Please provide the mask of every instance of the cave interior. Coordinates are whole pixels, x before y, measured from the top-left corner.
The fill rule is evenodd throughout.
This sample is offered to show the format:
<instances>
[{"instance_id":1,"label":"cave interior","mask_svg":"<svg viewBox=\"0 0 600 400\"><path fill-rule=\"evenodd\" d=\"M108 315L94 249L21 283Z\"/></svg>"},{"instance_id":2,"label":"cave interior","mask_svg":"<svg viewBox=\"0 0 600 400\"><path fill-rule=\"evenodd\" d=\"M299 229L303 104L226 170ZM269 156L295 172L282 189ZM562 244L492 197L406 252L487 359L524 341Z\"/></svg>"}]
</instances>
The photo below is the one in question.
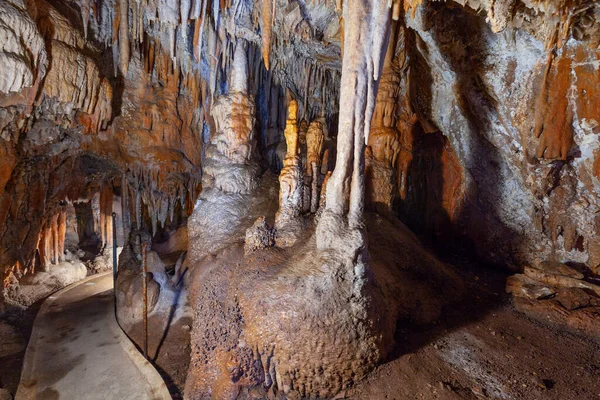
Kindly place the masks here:
<instances>
[{"instance_id":1,"label":"cave interior","mask_svg":"<svg viewBox=\"0 0 600 400\"><path fill-rule=\"evenodd\" d=\"M59 398L46 395L20 395L19 382L40 305L56 291L98 274L113 274L116 317L121 327L160 374L174 399L593 399L600 393L600 128L600 2L586 0L0 0L0 277L0 399Z\"/></svg>"}]
</instances>

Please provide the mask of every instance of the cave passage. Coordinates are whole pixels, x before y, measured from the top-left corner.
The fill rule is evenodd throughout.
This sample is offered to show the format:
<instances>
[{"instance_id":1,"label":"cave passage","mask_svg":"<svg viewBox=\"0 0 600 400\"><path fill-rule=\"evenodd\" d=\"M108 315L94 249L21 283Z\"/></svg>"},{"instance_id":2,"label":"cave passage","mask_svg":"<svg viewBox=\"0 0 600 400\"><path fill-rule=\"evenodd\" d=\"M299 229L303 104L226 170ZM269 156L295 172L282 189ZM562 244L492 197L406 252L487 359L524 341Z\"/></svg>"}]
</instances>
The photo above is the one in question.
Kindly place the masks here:
<instances>
[{"instance_id":1,"label":"cave passage","mask_svg":"<svg viewBox=\"0 0 600 400\"><path fill-rule=\"evenodd\" d=\"M588 399L600 392L600 159L600 2L589 0L4 0L0 1L0 331L0 399L164 398L185 399Z\"/></svg>"}]
</instances>

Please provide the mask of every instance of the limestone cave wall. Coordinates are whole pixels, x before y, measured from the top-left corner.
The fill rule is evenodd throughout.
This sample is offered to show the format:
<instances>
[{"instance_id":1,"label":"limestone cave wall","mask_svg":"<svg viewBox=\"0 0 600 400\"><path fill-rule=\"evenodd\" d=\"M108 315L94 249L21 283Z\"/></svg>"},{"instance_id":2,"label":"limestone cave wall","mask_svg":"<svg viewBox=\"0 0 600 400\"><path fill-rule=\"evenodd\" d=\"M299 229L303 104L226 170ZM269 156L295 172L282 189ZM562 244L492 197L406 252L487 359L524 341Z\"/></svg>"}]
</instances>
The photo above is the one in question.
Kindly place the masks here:
<instances>
[{"instance_id":1,"label":"limestone cave wall","mask_svg":"<svg viewBox=\"0 0 600 400\"><path fill-rule=\"evenodd\" d=\"M484 261L519 271L528 265L544 269L548 262L570 263L594 276L600 272L600 6L592 0L212 0L5 0L0 3L0 273L6 284L64 259L67 231L76 225L81 241L97 237L102 247L112 246L112 212L118 213L124 267L130 287L139 286L140 235L164 252L189 251L185 262L199 292L189 296L197 318L216 316L236 328L221 341L216 327L195 324L192 337L194 351L188 383L191 393L220 393L234 398L245 386L267 384L292 396L331 395L361 378L389 352L396 320L401 317L431 321L444 307L434 293L458 294L461 288L451 268L429 257L396 217L433 246L445 250L465 248ZM293 357L295 328L310 336L309 326L322 333L321 347L333 346L335 340L307 299L314 299L346 336L338 365L322 377L312 357ZM286 297L284 312L298 308L308 324L282 329L264 315L281 311L277 297L263 304L252 296L255 287ZM407 295L401 300L415 306L408 311L394 295L400 281L411 282L430 298L422 304ZM370 258L368 237L383 241L372 246L385 254ZM405 259L396 260L388 248L401 248ZM254 251L267 251L263 261L251 258ZM238 346L246 334L254 348ZM66 223L72 206L78 223ZM366 344L356 353L352 337ZM377 305L389 311L385 318L376 312ZM280 347L277 351L263 343L266 338ZM216 253L227 260L210 264ZM402 239L385 241L385 232ZM338 292L340 301L322 294ZM320 349L326 358L336 359L328 350ZM276 264L271 276L260 273ZM421 277L434 277L430 288ZM163 270L155 275L166 282Z\"/></svg>"}]
</instances>

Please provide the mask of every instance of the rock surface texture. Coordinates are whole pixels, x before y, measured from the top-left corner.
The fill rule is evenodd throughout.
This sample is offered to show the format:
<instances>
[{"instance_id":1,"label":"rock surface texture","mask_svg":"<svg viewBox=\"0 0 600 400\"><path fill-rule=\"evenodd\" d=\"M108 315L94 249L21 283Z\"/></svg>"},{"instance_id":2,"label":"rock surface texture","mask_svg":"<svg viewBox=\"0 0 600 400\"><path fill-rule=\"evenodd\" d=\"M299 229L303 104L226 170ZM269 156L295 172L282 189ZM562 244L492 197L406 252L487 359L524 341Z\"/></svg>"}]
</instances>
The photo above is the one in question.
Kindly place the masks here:
<instances>
[{"instance_id":1,"label":"rock surface texture","mask_svg":"<svg viewBox=\"0 0 600 400\"><path fill-rule=\"evenodd\" d=\"M115 246L122 247L116 291L123 321L132 326L141 319L142 245L148 243L150 310L171 322L180 299L192 308L191 357L184 394L185 398L328 398L355 384L389 356L404 325L433 322L463 291L455 270L429 254L418 240L446 255L464 254L516 274L506 282L518 308L538 316L550 309L559 325L596 336L600 265L600 3L590 0L4 0L0 1L0 275L3 281L0 314L10 299L24 299L27 283L82 275L109 268Z\"/></svg>"}]
</instances>

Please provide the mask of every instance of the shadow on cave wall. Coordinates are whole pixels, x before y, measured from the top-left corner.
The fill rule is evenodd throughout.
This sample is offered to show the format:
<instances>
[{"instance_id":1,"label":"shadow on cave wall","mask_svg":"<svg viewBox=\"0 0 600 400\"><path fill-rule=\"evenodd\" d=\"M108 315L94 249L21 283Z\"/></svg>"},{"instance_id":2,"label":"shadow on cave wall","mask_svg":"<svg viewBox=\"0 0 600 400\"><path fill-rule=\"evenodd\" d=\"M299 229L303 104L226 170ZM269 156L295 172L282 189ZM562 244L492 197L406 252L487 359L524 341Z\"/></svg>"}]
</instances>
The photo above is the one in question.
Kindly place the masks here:
<instances>
[{"instance_id":1,"label":"shadow on cave wall","mask_svg":"<svg viewBox=\"0 0 600 400\"><path fill-rule=\"evenodd\" d=\"M431 29L444 59L456 75L454 94L460 110L469 123L463 127L462 140L468 140L473 163L468 167L459 159L447 137L432 122L432 100L435 89L426 45L414 30L408 33L409 47L414 50L411 55L410 101L422 124L414 127L409 143L411 159L406 170L406 197L394 206L401 220L445 261L456 266L465 280L465 293L462 300L448 299L439 326L419 327L409 321L398 321L396 335L397 347L387 360L392 360L426 345L451 331L478 321L510 300L504 292L504 284L508 271L518 265L518 252L524 240L520 234L503 224L497 215L497 205L502 196L501 170L505 162L497 150L486 138L484 133L492 129L489 116L497 112L495 101L488 93L480 77L485 67L486 48L482 39L489 29L483 17L459 7L451 8L444 4L430 3L425 7L423 16L426 29ZM474 183L467 188L466 182L467 175Z\"/></svg>"},{"instance_id":2,"label":"shadow on cave wall","mask_svg":"<svg viewBox=\"0 0 600 400\"><path fill-rule=\"evenodd\" d=\"M443 4L430 3L423 13L424 25L431 29L444 59L458 78L453 88L457 104L468 123L463 128L461 140L466 140L473 162L466 166L458 158L447 137L440 131L415 136L412 148L413 157L408 167L407 178L407 197L399 206L401 219L435 248L445 254L460 253L464 255L473 255L486 264L514 270L519 268L519 252L525 240L520 234L504 224L498 217L498 204L503 201L501 170L508 170L506 163L495 146L487 140L484 134L492 129L490 117L496 114L496 101L488 92L480 76L487 69L485 57L487 51L483 38L490 33L484 17L461 7L450 8ZM424 56L418 50L413 52L414 66L411 70L411 102L422 120L431 120L431 104L433 85L430 69ZM413 49L417 48L418 34L412 34ZM418 48L426 54L425 44L421 41ZM465 186L467 176L472 181L473 185Z\"/></svg>"}]
</instances>

